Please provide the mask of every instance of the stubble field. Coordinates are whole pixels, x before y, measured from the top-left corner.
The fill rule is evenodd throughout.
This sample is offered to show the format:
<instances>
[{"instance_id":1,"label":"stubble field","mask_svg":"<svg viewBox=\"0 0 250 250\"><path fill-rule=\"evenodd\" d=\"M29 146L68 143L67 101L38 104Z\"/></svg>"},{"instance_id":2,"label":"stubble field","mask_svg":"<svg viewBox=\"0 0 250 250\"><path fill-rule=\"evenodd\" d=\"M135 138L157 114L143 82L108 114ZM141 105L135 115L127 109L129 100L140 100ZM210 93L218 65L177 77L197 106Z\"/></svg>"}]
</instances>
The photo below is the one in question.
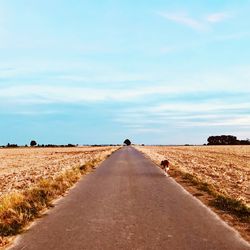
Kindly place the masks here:
<instances>
[{"instance_id":1,"label":"stubble field","mask_svg":"<svg viewBox=\"0 0 250 250\"><path fill-rule=\"evenodd\" d=\"M27 188L30 188L42 179L53 178L64 171L71 169L74 167L79 167L90 161L100 161L113 152L117 147L84 147L62 148L22 148L10 149L4 148L0 149L0 197L14 191L22 191Z\"/></svg>"},{"instance_id":2,"label":"stubble field","mask_svg":"<svg viewBox=\"0 0 250 250\"><path fill-rule=\"evenodd\" d=\"M138 149L150 157L156 164L160 164L161 160L166 159L170 160L170 169L175 169L193 175L203 182L210 184L219 192L222 193L228 197L242 201L245 205L250 206L250 146L138 146L137 149Z\"/></svg>"}]
</instances>

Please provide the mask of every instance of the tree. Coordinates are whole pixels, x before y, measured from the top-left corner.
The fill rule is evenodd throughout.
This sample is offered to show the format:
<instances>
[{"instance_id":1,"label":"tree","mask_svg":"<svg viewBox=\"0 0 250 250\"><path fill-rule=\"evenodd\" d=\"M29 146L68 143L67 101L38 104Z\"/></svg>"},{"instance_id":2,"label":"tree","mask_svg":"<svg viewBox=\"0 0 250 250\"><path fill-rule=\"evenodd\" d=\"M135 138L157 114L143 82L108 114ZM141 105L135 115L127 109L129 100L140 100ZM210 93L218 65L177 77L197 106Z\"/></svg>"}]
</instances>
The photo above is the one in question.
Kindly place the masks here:
<instances>
[{"instance_id":1,"label":"tree","mask_svg":"<svg viewBox=\"0 0 250 250\"><path fill-rule=\"evenodd\" d=\"M211 136L207 139L208 143L208 145L235 145L242 144L240 143L244 141L237 140L237 137L236 136L228 135L222 135L220 136Z\"/></svg>"},{"instance_id":2,"label":"tree","mask_svg":"<svg viewBox=\"0 0 250 250\"><path fill-rule=\"evenodd\" d=\"M127 146L131 145L131 141L128 139L127 138L124 142L124 144L128 145Z\"/></svg>"},{"instance_id":3,"label":"tree","mask_svg":"<svg viewBox=\"0 0 250 250\"><path fill-rule=\"evenodd\" d=\"M30 147L31 145L32 147L37 145L37 142L34 140L33 139L30 143Z\"/></svg>"},{"instance_id":4,"label":"tree","mask_svg":"<svg viewBox=\"0 0 250 250\"><path fill-rule=\"evenodd\" d=\"M13 148L18 147L18 145L16 144L12 144L8 143L6 146L6 147Z\"/></svg>"}]
</instances>

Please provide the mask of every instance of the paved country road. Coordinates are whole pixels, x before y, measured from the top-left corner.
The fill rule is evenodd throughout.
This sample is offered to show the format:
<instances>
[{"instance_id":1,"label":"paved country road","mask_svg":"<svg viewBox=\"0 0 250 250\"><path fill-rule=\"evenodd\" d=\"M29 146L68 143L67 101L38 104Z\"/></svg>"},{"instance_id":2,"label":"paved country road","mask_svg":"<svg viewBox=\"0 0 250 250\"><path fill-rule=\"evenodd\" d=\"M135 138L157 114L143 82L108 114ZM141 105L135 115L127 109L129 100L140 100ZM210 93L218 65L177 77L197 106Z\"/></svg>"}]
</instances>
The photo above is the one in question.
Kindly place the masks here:
<instances>
[{"instance_id":1,"label":"paved country road","mask_svg":"<svg viewBox=\"0 0 250 250\"><path fill-rule=\"evenodd\" d=\"M113 154L94 172L84 177L69 193L65 198L61 199L49 213L38 221L25 233L19 237L12 249L27 250L55 250L98 249L103 250L132 249L169 249L174 250L178 249L197 250L211 249L226 250L250 249L249 245L232 229L223 222L212 212L189 194L171 178L164 175L161 170L139 152L132 147L128 146L121 149Z\"/></svg>"}]
</instances>

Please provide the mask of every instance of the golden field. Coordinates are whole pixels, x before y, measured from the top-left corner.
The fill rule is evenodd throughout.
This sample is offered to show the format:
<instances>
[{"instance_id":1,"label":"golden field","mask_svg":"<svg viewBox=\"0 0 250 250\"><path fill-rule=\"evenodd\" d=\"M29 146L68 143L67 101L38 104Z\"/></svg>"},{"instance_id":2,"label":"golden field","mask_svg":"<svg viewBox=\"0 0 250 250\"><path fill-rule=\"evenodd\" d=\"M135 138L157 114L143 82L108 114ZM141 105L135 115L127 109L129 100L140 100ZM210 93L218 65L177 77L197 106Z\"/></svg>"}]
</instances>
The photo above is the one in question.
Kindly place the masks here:
<instances>
[{"instance_id":1,"label":"golden field","mask_svg":"<svg viewBox=\"0 0 250 250\"><path fill-rule=\"evenodd\" d=\"M109 146L105 147L83 147L61 148L10 148L12 149L4 148L0 149L0 197L13 191L22 191L27 188L29 188L38 182L42 179L53 178L65 171L75 167L79 167L90 161L96 160L100 161L106 158L106 156L112 153L118 147L112 147Z\"/></svg>"},{"instance_id":2,"label":"golden field","mask_svg":"<svg viewBox=\"0 0 250 250\"><path fill-rule=\"evenodd\" d=\"M245 205L250 206L250 146L137 146L136 148L144 153L157 164L160 164L161 160L166 159L170 160L170 169L174 169L179 170L185 173L188 173L196 177L203 182L210 184L219 192L234 199L241 200Z\"/></svg>"}]
</instances>

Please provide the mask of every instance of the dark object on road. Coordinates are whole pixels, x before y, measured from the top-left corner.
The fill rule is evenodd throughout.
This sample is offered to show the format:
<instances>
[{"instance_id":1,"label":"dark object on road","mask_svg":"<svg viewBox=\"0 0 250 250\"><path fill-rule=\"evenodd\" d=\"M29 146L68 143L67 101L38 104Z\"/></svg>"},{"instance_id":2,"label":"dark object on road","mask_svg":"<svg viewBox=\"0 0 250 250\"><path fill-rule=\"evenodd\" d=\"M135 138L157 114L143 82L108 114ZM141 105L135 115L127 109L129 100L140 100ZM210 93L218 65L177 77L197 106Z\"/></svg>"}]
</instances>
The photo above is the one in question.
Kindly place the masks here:
<instances>
[{"instance_id":1,"label":"dark object on road","mask_svg":"<svg viewBox=\"0 0 250 250\"><path fill-rule=\"evenodd\" d=\"M160 164L163 170L166 172L169 170L169 161L168 160L164 160L160 162L162 163Z\"/></svg>"},{"instance_id":2,"label":"dark object on road","mask_svg":"<svg viewBox=\"0 0 250 250\"><path fill-rule=\"evenodd\" d=\"M131 145L131 141L128 139L127 138L124 142L125 145L127 146Z\"/></svg>"}]
</instances>

